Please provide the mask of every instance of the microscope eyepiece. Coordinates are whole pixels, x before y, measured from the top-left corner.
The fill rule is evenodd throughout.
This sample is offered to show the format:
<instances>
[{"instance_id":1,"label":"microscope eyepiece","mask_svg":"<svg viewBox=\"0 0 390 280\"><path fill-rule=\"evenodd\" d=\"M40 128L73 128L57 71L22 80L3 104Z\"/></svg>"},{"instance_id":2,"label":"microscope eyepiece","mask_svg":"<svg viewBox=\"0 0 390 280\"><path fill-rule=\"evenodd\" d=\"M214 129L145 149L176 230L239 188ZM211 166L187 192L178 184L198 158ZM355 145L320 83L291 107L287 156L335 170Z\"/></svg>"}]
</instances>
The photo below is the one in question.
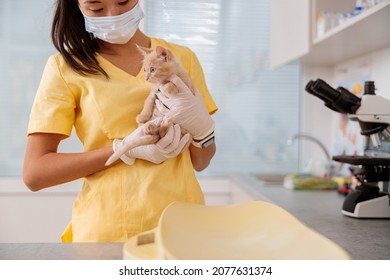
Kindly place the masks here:
<instances>
[{"instance_id":1,"label":"microscope eyepiece","mask_svg":"<svg viewBox=\"0 0 390 280\"><path fill-rule=\"evenodd\" d=\"M340 95L340 92L339 92L333 88L324 81L320 79L317 79L312 85L312 90L316 92L331 102L338 99Z\"/></svg>"},{"instance_id":2,"label":"microscope eyepiece","mask_svg":"<svg viewBox=\"0 0 390 280\"><path fill-rule=\"evenodd\" d=\"M375 86L374 81L366 81L364 87L364 94L375 95Z\"/></svg>"},{"instance_id":3,"label":"microscope eyepiece","mask_svg":"<svg viewBox=\"0 0 390 280\"><path fill-rule=\"evenodd\" d=\"M319 83L319 79L315 81L310 80L307 84L305 88L306 91L315 96L319 98L324 101L326 106L335 111L337 111L337 109L333 107L332 103L332 99L325 94L322 93L322 91L318 91Z\"/></svg>"},{"instance_id":4,"label":"microscope eyepiece","mask_svg":"<svg viewBox=\"0 0 390 280\"><path fill-rule=\"evenodd\" d=\"M324 101L326 106L335 111L341 113L354 114L359 107L361 103L361 99L346 89L342 87L335 89L333 88L324 81L320 79L315 80L317 81L309 81L305 88L306 91Z\"/></svg>"}]
</instances>

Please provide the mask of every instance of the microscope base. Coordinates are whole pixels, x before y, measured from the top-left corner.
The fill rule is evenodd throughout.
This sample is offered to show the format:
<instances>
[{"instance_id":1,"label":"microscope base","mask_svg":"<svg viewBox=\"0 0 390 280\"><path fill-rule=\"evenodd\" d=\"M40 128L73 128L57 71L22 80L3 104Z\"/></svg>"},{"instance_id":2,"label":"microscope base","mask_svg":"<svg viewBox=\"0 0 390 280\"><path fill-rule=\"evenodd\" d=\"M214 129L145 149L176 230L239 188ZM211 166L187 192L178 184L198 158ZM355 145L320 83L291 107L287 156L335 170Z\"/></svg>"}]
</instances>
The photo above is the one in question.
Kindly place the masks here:
<instances>
[{"instance_id":1,"label":"microscope base","mask_svg":"<svg viewBox=\"0 0 390 280\"><path fill-rule=\"evenodd\" d=\"M342 212L344 215L356 218L390 218L390 214L389 195L384 195L382 196L357 203L354 205L354 209L347 209L351 207L346 207L346 204L348 204L348 195L344 203Z\"/></svg>"}]
</instances>

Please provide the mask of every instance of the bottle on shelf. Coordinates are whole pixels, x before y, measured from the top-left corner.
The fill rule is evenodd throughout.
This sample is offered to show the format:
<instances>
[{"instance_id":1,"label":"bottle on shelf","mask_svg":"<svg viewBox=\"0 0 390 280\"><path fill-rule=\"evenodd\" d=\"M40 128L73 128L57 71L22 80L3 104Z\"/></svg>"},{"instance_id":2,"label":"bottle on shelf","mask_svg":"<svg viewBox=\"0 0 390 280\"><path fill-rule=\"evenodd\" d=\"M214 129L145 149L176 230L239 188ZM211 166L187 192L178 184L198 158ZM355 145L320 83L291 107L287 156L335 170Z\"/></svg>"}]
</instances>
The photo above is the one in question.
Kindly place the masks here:
<instances>
[{"instance_id":1,"label":"bottle on shelf","mask_svg":"<svg viewBox=\"0 0 390 280\"><path fill-rule=\"evenodd\" d=\"M350 19L361 14L363 12L384 1L382 0L357 0L356 5L354 11L341 13L336 11L324 10L319 13L317 17L317 32L316 34L317 38L321 38L323 36L329 31L338 26L345 23Z\"/></svg>"}]
</instances>

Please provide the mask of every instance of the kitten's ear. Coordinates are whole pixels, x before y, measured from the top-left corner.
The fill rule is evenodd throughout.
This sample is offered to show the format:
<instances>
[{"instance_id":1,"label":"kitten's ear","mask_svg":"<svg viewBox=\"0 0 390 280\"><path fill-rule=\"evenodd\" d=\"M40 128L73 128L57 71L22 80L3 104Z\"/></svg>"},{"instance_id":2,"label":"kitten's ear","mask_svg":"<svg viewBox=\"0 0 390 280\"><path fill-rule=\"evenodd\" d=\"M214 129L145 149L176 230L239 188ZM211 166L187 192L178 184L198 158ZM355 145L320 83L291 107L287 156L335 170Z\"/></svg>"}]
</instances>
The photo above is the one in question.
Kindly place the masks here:
<instances>
[{"instance_id":1,"label":"kitten's ear","mask_svg":"<svg viewBox=\"0 0 390 280\"><path fill-rule=\"evenodd\" d=\"M149 54L153 51L153 49L142 47L136 44L135 44L139 52L144 56L148 55Z\"/></svg>"},{"instance_id":2,"label":"kitten's ear","mask_svg":"<svg viewBox=\"0 0 390 280\"><path fill-rule=\"evenodd\" d=\"M171 51L169 49L159 46L157 46L156 49L157 56L163 60L167 62L173 59L173 55Z\"/></svg>"}]
</instances>

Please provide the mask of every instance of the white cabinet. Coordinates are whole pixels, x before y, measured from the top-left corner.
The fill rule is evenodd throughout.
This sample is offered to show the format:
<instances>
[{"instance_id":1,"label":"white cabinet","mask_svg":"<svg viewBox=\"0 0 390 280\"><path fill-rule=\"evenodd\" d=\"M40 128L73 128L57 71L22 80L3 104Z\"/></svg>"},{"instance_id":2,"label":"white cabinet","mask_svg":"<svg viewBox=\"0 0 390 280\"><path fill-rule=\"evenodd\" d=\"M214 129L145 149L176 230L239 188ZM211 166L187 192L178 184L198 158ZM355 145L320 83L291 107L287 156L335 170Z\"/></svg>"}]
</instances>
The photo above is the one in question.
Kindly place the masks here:
<instances>
[{"instance_id":1,"label":"white cabinet","mask_svg":"<svg viewBox=\"0 0 390 280\"><path fill-rule=\"evenodd\" d=\"M63 231L71 218L72 205L80 188L81 183L73 183L65 184L56 188L47 189L34 193L28 190L21 179L2 179L0 181L0 243L50 242L61 242L60 238Z\"/></svg>"},{"instance_id":2,"label":"white cabinet","mask_svg":"<svg viewBox=\"0 0 390 280\"><path fill-rule=\"evenodd\" d=\"M28 190L20 179L12 179L8 180L2 179L0 182L0 243L51 242L60 242L60 236L71 218L72 203L76 198L81 186L81 182L72 182L55 188L51 188L34 193ZM241 185L227 178L215 179L200 179L199 181L205 196L206 205L219 205L234 204L255 199L243 189Z\"/></svg>"},{"instance_id":3,"label":"white cabinet","mask_svg":"<svg viewBox=\"0 0 390 280\"><path fill-rule=\"evenodd\" d=\"M310 49L310 35L311 29L309 16L311 7L310 0L290 1L292 0L272 0L270 3L270 10L271 14L270 19L270 24L271 28L270 35L270 55L271 67L274 68L290 62L308 53Z\"/></svg>"},{"instance_id":4,"label":"white cabinet","mask_svg":"<svg viewBox=\"0 0 390 280\"><path fill-rule=\"evenodd\" d=\"M320 10L348 11L355 7L356 0L320 0L306 1L272 0L271 5L271 67L274 68L293 62L301 62L305 65L316 66L330 66L349 59L382 49L390 46L390 34L387 27L390 26L390 0L384 0L375 6L364 11L360 14L349 19L327 32L322 37L317 37L317 16Z\"/></svg>"}]
</instances>

